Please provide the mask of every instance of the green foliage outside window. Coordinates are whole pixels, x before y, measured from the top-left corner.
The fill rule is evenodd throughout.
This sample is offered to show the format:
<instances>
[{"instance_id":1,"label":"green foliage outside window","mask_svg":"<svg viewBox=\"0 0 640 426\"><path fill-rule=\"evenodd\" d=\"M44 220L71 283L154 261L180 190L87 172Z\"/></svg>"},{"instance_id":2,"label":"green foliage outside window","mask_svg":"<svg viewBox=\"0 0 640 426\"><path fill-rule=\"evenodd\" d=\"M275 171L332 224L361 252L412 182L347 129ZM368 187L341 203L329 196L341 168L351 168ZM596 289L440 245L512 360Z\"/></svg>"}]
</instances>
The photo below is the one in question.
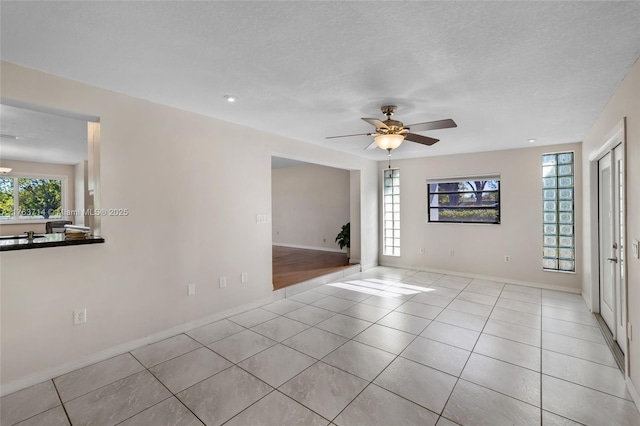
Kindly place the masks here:
<instances>
[{"instance_id":1,"label":"green foliage outside window","mask_svg":"<svg viewBox=\"0 0 640 426\"><path fill-rule=\"evenodd\" d=\"M47 219L61 217L62 203L62 181L58 179L36 178L24 178L4 177L0 179L0 218L5 219L34 218L32 219L41 218ZM18 203L17 210L15 205L16 195Z\"/></svg>"},{"instance_id":2,"label":"green foliage outside window","mask_svg":"<svg viewBox=\"0 0 640 426\"><path fill-rule=\"evenodd\" d=\"M2 177L0 180L0 218L11 218L14 213L14 198L13 194L14 188L14 182L13 178L8 178Z\"/></svg>"}]
</instances>

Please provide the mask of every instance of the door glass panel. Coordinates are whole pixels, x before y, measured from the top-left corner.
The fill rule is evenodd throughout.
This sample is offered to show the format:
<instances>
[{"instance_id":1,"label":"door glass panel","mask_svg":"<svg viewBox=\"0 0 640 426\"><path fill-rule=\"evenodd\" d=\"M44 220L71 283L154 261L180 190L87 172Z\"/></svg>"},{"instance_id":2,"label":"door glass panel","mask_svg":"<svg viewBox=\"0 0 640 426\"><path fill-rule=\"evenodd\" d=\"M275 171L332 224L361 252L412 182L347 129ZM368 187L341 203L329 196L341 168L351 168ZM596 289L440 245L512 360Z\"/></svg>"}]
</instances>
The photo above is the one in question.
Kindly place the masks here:
<instances>
[{"instance_id":1,"label":"door glass panel","mask_svg":"<svg viewBox=\"0 0 640 426\"><path fill-rule=\"evenodd\" d=\"M610 249L612 246L611 225L611 213L610 209L611 191L610 184L611 172L611 168L601 169L601 202L602 206L601 213L601 242L602 256L604 260L604 267L602 285L602 297L605 304L612 310L613 304L613 286L611 280L611 263L605 260L610 256Z\"/></svg>"}]
</instances>

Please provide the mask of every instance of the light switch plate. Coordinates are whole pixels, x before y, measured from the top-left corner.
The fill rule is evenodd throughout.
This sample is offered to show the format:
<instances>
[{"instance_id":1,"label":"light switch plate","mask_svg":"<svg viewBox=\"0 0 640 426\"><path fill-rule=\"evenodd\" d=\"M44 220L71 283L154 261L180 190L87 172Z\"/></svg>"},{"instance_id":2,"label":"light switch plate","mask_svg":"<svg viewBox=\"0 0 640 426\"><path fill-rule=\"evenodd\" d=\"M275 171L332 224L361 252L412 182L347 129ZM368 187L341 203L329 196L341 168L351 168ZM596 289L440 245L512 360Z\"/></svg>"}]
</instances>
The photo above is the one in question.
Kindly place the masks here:
<instances>
[{"instance_id":1,"label":"light switch plate","mask_svg":"<svg viewBox=\"0 0 640 426\"><path fill-rule=\"evenodd\" d=\"M640 259L639 246L640 242L637 240L633 240L632 245L633 255L636 259Z\"/></svg>"}]
</instances>

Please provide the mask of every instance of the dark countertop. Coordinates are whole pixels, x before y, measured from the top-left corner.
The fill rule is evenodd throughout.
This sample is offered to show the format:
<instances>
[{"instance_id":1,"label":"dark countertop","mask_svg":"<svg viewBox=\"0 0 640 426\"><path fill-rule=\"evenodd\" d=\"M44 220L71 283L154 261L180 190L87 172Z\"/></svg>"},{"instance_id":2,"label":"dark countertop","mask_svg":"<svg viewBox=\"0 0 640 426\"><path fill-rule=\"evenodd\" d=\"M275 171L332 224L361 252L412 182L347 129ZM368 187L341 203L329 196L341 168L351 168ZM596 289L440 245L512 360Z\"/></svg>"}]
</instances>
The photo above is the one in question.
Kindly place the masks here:
<instances>
[{"instance_id":1,"label":"dark countertop","mask_svg":"<svg viewBox=\"0 0 640 426\"><path fill-rule=\"evenodd\" d=\"M7 251L33 249L66 246L92 244L103 243L106 241L101 237L88 237L84 239L65 239L65 234L61 233L56 233L54 234L37 234L31 242L23 236L19 236L22 238L16 238L9 236L4 236L0 237L0 251Z\"/></svg>"}]
</instances>

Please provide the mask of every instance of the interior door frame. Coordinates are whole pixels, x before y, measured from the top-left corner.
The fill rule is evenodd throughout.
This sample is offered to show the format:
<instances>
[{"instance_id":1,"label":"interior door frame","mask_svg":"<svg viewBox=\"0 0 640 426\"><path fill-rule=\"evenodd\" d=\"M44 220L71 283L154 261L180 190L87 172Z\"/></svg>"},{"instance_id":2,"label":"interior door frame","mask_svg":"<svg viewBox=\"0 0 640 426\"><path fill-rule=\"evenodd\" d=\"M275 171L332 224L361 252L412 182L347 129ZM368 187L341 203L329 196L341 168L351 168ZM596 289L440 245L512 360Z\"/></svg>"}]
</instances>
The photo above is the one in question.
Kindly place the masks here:
<instances>
[{"instance_id":1,"label":"interior door frame","mask_svg":"<svg viewBox=\"0 0 640 426\"><path fill-rule=\"evenodd\" d=\"M624 230L628 221L626 217L627 184L626 177L626 118L623 118L609 133L601 146L589 154L589 173L588 180L590 192L589 212L591 219L589 226L591 238L590 250L591 262L585 267L589 268L587 276L591 276L590 289L590 298L587 302L592 312L600 313L600 259L599 236L599 160L611 151L613 160L613 149L620 145L622 149L625 170L623 186L625 193L623 198L624 202ZM625 324L628 324L628 283L626 279L621 289L624 294L623 319ZM629 356L625 356L625 376L628 376L629 366ZM625 327L625 347L629 347L627 327ZM627 245L623 246L625 260L629 259ZM626 262L622 265L624 269L623 274L627 278ZM623 235L626 244L627 235Z\"/></svg>"}]
</instances>

